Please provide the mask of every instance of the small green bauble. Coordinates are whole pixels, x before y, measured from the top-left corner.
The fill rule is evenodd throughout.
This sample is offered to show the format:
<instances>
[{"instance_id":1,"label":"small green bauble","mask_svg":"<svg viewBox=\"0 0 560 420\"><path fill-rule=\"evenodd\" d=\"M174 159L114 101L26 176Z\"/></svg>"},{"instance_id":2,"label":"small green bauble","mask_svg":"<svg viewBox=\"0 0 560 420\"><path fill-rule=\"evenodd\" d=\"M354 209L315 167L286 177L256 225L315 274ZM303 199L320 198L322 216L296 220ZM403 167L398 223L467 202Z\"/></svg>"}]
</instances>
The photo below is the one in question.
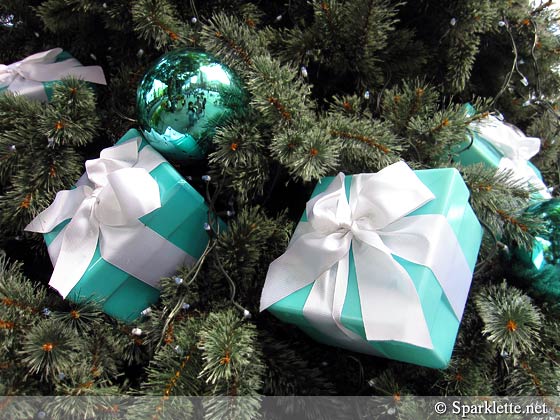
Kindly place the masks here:
<instances>
[{"instance_id":1,"label":"small green bauble","mask_svg":"<svg viewBox=\"0 0 560 420\"><path fill-rule=\"evenodd\" d=\"M542 218L545 227L544 231L536 235L531 252L518 248L515 256L521 264L514 264L512 268L514 277L517 277L519 281L533 293L540 296L544 296L556 302L560 299L560 198L555 198L533 204L526 210L526 214Z\"/></svg>"},{"instance_id":2,"label":"small green bauble","mask_svg":"<svg viewBox=\"0 0 560 420\"><path fill-rule=\"evenodd\" d=\"M542 233L537 236L533 247L533 251L531 257L532 262L535 268L540 269L547 265L560 265L560 199L554 198L533 205L526 210L527 213L542 217L545 223L546 229L546 233Z\"/></svg>"},{"instance_id":3,"label":"small green bauble","mask_svg":"<svg viewBox=\"0 0 560 420\"><path fill-rule=\"evenodd\" d=\"M233 71L208 53L191 49L182 49L169 52L163 56L147 71L137 90L137 103L139 120L142 132L149 143L167 157L179 159L200 159L206 156L216 127L246 110L248 96L240 80Z\"/></svg>"}]
</instances>

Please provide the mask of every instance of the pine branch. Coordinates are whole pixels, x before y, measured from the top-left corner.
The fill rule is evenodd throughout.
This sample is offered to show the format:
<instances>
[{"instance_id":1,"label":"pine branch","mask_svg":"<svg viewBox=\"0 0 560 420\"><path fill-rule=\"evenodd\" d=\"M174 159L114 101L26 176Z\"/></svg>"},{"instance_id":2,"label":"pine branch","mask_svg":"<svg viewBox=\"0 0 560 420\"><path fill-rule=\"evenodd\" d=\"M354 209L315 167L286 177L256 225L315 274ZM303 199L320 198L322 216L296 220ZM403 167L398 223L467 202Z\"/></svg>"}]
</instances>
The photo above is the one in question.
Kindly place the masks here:
<instances>
[{"instance_id":1,"label":"pine branch","mask_svg":"<svg viewBox=\"0 0 560 420\"><path fill-rule=\"evenodd\" d=\"M321 120L330 138L330 142L340 148L340 164L337 169L350 173L375 172L398 160L402 147L398 138L393 133L389 124L366 117L361 117L347 114L345 110L341 112L333 110Z\"/></svg>"},{"instance_id":2,"label":"pine branch","mask_svg":"<svg viewBox=\"0 0 560 420\"><path fill-rule=\"evenodd\" d=\"M34 326L25 337L20 353L22 358L22 362L28 366L29 373L39 375L42 380L52 379L61 373L70 370L76 359L78 349L78 345L75 335L65 331L63 327L52 321L47 320Z\"/></svg>"},{"instance_id":3,"label":"pine branch","mask_svg":"<svg viewBox=\"0 0 560 420\"><path fill-rule=\"evenodd\" d=\"M202 352L203 368L199 376L210 386L214 395L241 396L255 396L262 386L263 365L261 359L261 352L256 341L257 336L254 325L243 321L235 310L228 310L217 313L211 313L199 333L200 338L199 347Z\"/></svg>"},{"instance_id":4,"label":"pine branch","mask_svg":"<svg viewBox=\"0 0 560 420\"><path fill-rule=\"evenodd\" d=\"M283 65L263 50L268 36L264 32L260 34L241 22L217 14L202 31L201 38L204 45L234 67L238 68L241 75L245 80L252 97L251 104L275 133L270 144L270 152L294 177L307 181L317 179L325 175L336 166L337 160L336 148L324 140L324 134L315 128L313 110L314 104L309 100L310 87L297 77L298 71L289 65Z\"/></svg>"},{"instance_id":5,"label":"pine branch","mask_svg":"<svg viewBox=\"0 0 560 420\"><path fill-rule=\"evenodd\" d=\"M266 156L266 150L263 138L258 126L252 120L245 123L218 128L213 140L217 150L209 156L211 165L213 169L213 173L225 178L228 183L227 187L234 192L239 205L244 205L250 200L263 195L264 189L269 176L270 164Z\"/></svg>"},{"instance_id":6,"label":"pine branch","mask_svg":"<svg viewBox=\"0 0 560 420\"><path fill-rule=\"evenodd\" d=\"M540 112L532 121L527 130L527 135L535 136L541 139L541 148L539 154L533 159L533 163L538 167L542 174L546 184L557 190L560 186L560 118L553 110L547 108L544 112Z\"/></svg>"},{"instance_id":7,"label":"pine branch","mask_svg":"<svg viewBox=\"0 0 560 420\"><path fill-rule=\"evenodd\" d=\"M141 0L133 3L131 11L135 32L143 39L147 40L159 50L165 47L178 43L184 44L192 41L189 37L188 27L177 18L174 6L167 0Z\"/></svg>"},{"instance_id":8,"label":"pine branch","mask_svg":"<svg viewBox=\"0 0 560 420\"><path fill-rule=\"evenodd\" d=\"M24 226L31 221L33 217L49 205L57 191L69 188L79 177L82 171L82 158L77 154L76 147L89 143L93 139L99 121L95 111L95 96L83 81L68 79L55 85L52 101L46 106L9 93L0 95L0 123L6 122L6 130L0 133L0 149L9 150L8 158L0 158L0 172L6 192L0 199L1 216L0 223L7 232L20 234Z\"/></svg>"},{"instance_id":9,"label":"pine branch","mask_svg":"<svg viewBox=\"0 0 560 420\"><path fill-rule=\"evenodd\" d=\"M550 395L555 395L558 384L558 367L552 368L547 362L534 358L523 360L512 371L505 381L505 391L507 395L528 396L538 395L548 400L549 404L552 409L557 410L558 406L553 401L545 398Z\"/></svg>"},{"instance_id":10,"label":"pine branch","mask_svg":"<svg viewBox=\"0 0 560 420\"><path fill-rule=\"evenodd\" d=\"M86 300L77 304L71 303L68 311L55 311L51 313L51 318L60 325L69 331L82 336L86 336L97 327L101 327L103 320L103 314L101 306L98 302L94 301Z\"/></svg>"},{"instance_id":11,"label":"pine branch","mask_svg":"<svg viewBox=\"0 0 560 420\"><path fill-rule=\"evenodd\" d=\"M404 137L408 137L408 127L411 120L414 116L427 117L431 116L437 109L438 92L432 87L420 80L416 80L412 82L404 81L400 87L395 87L386 91L383 96L382 101L382 105L383 115L385 119L391 122L397 135Z\"/></svg>"},{"instance_id":12,"label":"pine branch","mask_svg":"<svg viewBox=\"0 0 560 420\"><path fill-rule=\"evenodd\" d=\"M161 397L156 406L150 405L149 409L153 412L158 411L157 406L167 409L169 405L167 401L172 395L188 395L192 396L201 395L203 388L202 382L197 378L201 368L201 357L196 345L197 334L201 326L200 318L195 317L188 317L173 323L173 339L168 341L156 352L147 369L147 377L142 386L143 393ZM141 410L145 412L146 406Z\"/></svg>"},{"instance_id":13,"label":"pine branch","mask_svg":"<svg viewBox=\"0 0 560 420\"><path fill-rule=\"evenodd\" d=\"M499 352L507 352L515 360L519 360L525 355L530 355L534 354L540 341L539 331L542 324L542 314L533 304L530 298L518 289L509 286L504 282L499 285L489 286L479 292L475 299L476 305L479 313L484 322L483 334L496 346Z\"/></svg>"},{"instance_id":14,"label":"pine branch","mask_svg":"<svg viewBox=\"0 0 560 420\"><path fill-rule=\"evenodd\" d=\"M258 311L258 302L253 298L259 294L264 280L264 275L270 262L285 251L293 225L287 221L283 215L275 219L266 216L260 207L249 207L242 210L231 222L228 229L219 237L215 253L210 258L209 264L212 268L211 274L212 294L209 298L213 302L229 298L230 292L218 263L217 258L221 260L223 268L234 281L236 290L236 298L251 311Z\"/></svg>"},{"instance_id":15,"label":"pine branch","mask_svg":"<svg viewBox=\"0 0 560 420\"><path fill-rule=\"evenodd\" d=\"M206 49L213 52L217 56L223 59L225 63L238 70L243 78L251 73L253 65L253 58L257 56L268 54L266 47L267 40L261 32L257 32L255 28L243 23L237 18L223 14L216 14L210 20L207 25L203 25L199 39Z\"/></svg>"},{"instance_id":16,"label":"pine branch","mask_svg":"<svg viewBox=\"0 0 560 420\"><path fill-rule=\"evenodd\" d=\"M451 93L456 93L464 90L468 81L479 50L480 40L481 34L491 30L497 22L501 9L506 7L504 2L496 2L476 0L471 0L459 3L451 11L451 15L455 18L456 24L451 29L446 40L447 50L447 81Z\"/></svg>"},{"instance_id":17,"label":"pine branch","mask_svg":"<svg viewBox=\"0 0 560 420\"><path fill-rule=\"evenodd\" d=\"M481 221L491 229L496 237L513 246L515 244L527 250L531 250L535 236L544 231L545 227L542 219L522 212L529 203L530 196L536 192L528 186L525 181L515 178L510 171L497 172L481 165L472 165L460 169L471 193L470 201L473 209Z\"/></svg>"},{"instance_id":18,"label":"pine branch","mask_svg":"<svg viewBox=\"0 0 560 420\"><path fill-rule=\"evenodd\" d=\"M91 8L81 4L80 0L47 0L37 7L37 14L42 20L45 26L52 32L61 32L68 31L76 25L81 23L83 26L85 23L87 13L91 12ZM89 4L95 9L100 10L100 4L95 5Z\"/></svg>"}]
</instances>

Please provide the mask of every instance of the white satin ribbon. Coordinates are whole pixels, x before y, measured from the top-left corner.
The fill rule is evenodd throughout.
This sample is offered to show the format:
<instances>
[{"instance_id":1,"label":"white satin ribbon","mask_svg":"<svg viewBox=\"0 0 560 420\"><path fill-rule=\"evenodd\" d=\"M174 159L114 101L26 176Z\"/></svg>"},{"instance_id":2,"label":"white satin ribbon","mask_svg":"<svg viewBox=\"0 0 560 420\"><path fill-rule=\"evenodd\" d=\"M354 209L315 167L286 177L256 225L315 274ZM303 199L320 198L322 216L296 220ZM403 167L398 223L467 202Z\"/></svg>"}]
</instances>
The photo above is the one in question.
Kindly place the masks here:
<instances>
[{"instance_id":1,"label":"white satin ribbon","mask_svg":"<svg viewBox=\"0 0 560 420\"><path fill-rule=\"evenodd\" d=\"M161 207L159 185L148 173L166 160L148 145L138 152L138 146L142 140L138 137L127 142L102 150L99 159L86 161L86 178L82 177L77 188L58 192L53 203L30 223L24 230L42 233L48 233L65 220L72 219L49 246L49 253L55 269L49 283L65 297L78 282L86 271L94 255L98 242L102 258L106 261L153 287L157 287L161 277L170 276L182 263L192 264L195 260L182 250L140 222L139 218Z\"/></svg>"},{"instance_id":2,"label":"white satin ribbon","mask_svg":"<svg viewBox=\"0 0 560 420\"><path fill-rule=\"evenodd\" d=\"M89 82L106 85L106 80L101 66L82 66L78 59L72 58L59 62L55 62L57 57L63 50L60 47L50 50L34 54L22 60L9 65L0 64L0 87L6 87L9 91L23 95L41 101L47 101L47 97L42 82L59 80L64 77L73 76Z\"/></svg>"},{"instance_id":3,"label":"white satin ribbon","mask_svg":"<svg viewBox=\"0 0 560 420\"><path fill-rule=\"evenodd\" d=\"M300 222L285 253L270 264L261 298L261 311L309 284L314 283L303 310L305 316L314 327L335 340L359 351L366 348L370 354L372 350L363 339L342 325L341 316L346 295L349 270L349 250L353 251L362 317L367 340L374 341L394 340L428 348L433 346L418 294L409 273L393 258L393 254L429 268L437 279L458 320L462 317L472 275L471 271L453 231L443 215L406 216L435 198L431 192L404 162L398 162L374 174L353 175L349 201L346 195L344 174L340 173L323 193L317 195L307 203L307 222Z\"/></svg>"},{"instance_id":4,"label":"white satin ribbon","mask_svg":"<svg viewBox=\"0 0 560 420\"><path fill-rule=\"evenodd\" d=\"M540 151L541 141L538 137L528 137L520 130L514 126L503 122L494 116L490 116L486 118L472 123L472 127L487 141L499 151L503 156L499 163L498 168L499 171L512 171L517 179L526 180L530 185L538 190L540 195L546 199L552 198L546 186L531 167L528 165L528 161Z\"/></svg>"}]
</instances>

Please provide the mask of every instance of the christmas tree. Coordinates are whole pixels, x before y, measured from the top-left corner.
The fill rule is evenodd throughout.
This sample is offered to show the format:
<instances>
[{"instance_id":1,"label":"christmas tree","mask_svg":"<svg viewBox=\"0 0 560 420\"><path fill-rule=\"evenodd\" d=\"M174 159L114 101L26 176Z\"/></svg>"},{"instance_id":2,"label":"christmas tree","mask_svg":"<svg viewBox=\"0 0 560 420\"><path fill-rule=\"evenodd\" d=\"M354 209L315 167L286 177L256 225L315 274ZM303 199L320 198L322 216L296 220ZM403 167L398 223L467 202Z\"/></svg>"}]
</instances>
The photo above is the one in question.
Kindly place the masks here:
<instances>
[{"instance_id":1,"label":"christmas tree","mask_svg":"<svg viewBox=\"0 0 560 420\"><path fill-rule=\"evenodd\" d=\"M525 211L534 202L536 190L509 173L483 165L461 165L452 150L466 149L478 123L496 115L540 141L540 153L533 159L553 197L560 182L560 90L558 17L552 1L500 0L423 0L404 2L384 0L204 1L152 0L99 2L92 0L5 0L0 7L0 62L10 65L34 53L60 47L86 66L102 66L108 86L93 85L73 76L54 84L48 103L6 91L0 93L0 380L1 395L144 395L148 396L371 395L558 395L560 384L560 310L557 299L559 269L552 260L544 270L530 270L520 255L532 251L536 239L553 229L540 212ZM318 180L328 176L377 172L401 160L415 170L456 167L469 188L471 205L485 232L450 365L445 369L430 369L320 344L296 328L258 309L269 265L284 252ZM137 88L146 72L164 53L191 47L220 59L240 79L248 96L239 111L217 122L202 159L170 160L176 169L204 198L209 209L208 243L197 262L161 280L161 299L130 323L105 315L97 301L67 301L47 285L53 269L42 236L23 229L52 202L58 191L71 189L84 171L84 163L115 143L131 128L138 128ZM240 409L250 419L256 405L249 403ZM551 292L533 286L549 282ZM209 407L218 416L223 406ZM222 219L221 229L211 222Z\"/></svg>"}]
</instances>

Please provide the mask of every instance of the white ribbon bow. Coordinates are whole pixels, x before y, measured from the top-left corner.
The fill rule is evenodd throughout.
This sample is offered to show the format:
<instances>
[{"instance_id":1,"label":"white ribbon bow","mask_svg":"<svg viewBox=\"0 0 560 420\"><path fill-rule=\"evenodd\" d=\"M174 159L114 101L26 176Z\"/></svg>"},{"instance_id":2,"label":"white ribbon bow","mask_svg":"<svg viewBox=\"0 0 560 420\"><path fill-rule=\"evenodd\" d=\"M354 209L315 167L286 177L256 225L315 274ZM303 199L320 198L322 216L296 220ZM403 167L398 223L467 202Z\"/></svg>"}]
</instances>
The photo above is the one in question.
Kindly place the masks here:
<instances>
[{"instance_id":1,"label":"white ribbon bow","mask_svg":"<svg viewBox=\"0 0 560 420\"><path fill-rule=\"evenodd\" d=\"M499 151L504 157L500 161L498 168L501 171L510 170L515 174L516 178L526 180L533 187L537 189L542 197L546 199L551 198L546 186L531 167L528 165L528 161L540 151L541 141L538 137L527 137L523 132L513 125L504 123L494 116L489 117L472 123L472 127L487 141Z\"/></svg>"},{"instance_id":2,"label":"white ribbon bow","mask_svg":"<svg viewBox=\"0 0 560 420\"><path fill-rule=\"evenodd\" d=\"M106 85L106 80L101 66L82 66L80 62L75 58L71 58L55 63L57 56L63 51L60 47L50 50L34 54L22 60L9 65L0 64L0 87L6 87L10 91L24 95L28 97L42 101L47 101L47 97L41 82L52 81L59 80L64 77L73 76L89 82Z\"/></svg>"},{"instance_id":3,"label":"white ribbon bow","mask_svg":"<svg viewBox=\"0 0 560 420\"><path fill-rule=\"evenodd\" d=\"M58 192L53 203L30 223L24 230L42 233L48 233L65 220L72 219L49 246L49 253L55 269L49 283L65 297L78 282L86 271L94 255L98 242L103 259L153 287L157 287L160 279L173 273L180 264L194 262L193 258L139 221L139 218L161 207L159 185L148 173L166 160L148 145L138 152L141 139L137 138L122 144L102 150L99 159L86 161L86 174L79 180L77 188Z\"/></svg>"},{"instance_id":4,"label":"white ribbon bow","mask_svg":"<svg viewBox=\"0 0 560 420\"><path fill-rule=\"evenodd\" d=\"M435 198L431 192L404 162L398 162L374 174L360 174L352 177L349 201L346 196L344 174L340 173L323 193L319 194L307 203L308 222L300 222L285 253L270 264L261 299L261 311L305 286L314 283L303 310L305 317L318 329L339 341L353 343L356 350L363 349L367 343L353 332L344 327L340 321L347 288L349 268L349 250L353 250L363 323L368 341L394 340L433 349L431 339L417 291L408 273L392 256L395 255L430 268L437 279L458 320L462 317L472 275L471 271L453 231L443 215L406 216Z\"/></svg>"}]
</instances>

